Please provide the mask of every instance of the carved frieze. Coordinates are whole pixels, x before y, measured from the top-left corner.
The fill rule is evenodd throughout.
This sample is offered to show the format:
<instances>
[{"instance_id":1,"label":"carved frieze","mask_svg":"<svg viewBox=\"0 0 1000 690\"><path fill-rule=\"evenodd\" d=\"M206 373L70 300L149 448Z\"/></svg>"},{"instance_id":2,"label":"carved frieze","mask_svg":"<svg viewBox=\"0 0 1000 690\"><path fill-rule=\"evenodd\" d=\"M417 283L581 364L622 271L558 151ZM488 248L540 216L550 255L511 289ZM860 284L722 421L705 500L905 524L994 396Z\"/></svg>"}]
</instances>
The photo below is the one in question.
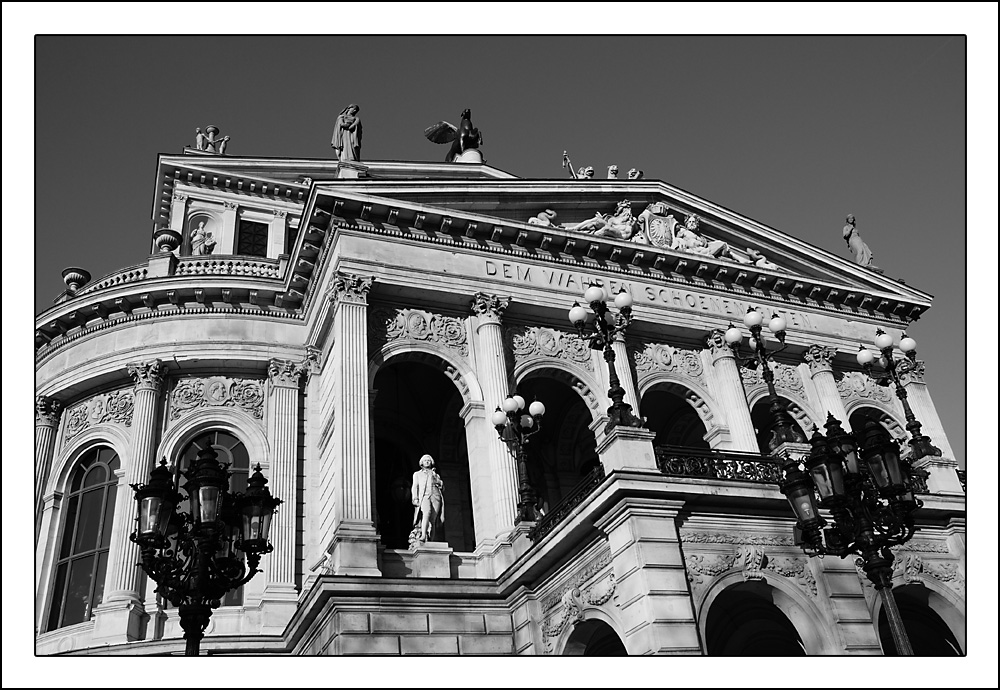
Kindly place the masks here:
<instances>
[{"instance_id":1,"label":"carved frieze","mask_svg":"<svg viewBox=\"0 0 1000 690\"><path fill-rule=\"evenodd\" d=\"M817 585L816 580L806 560L802 558L779 557L779 558L768 558L764 566L765 569L793 580L813 597L817 596Z\"/></svg>"},{"instance_id":2,"label":"carved frieze","mask_svg":"<svg viewBox=\"0 0 1000 690\"><path fill-rule=\"evenodd\" d=\"M65 439L69 440L89 427L104 423L113 423L131 427L134 405L134 392L129 388L95 396L85 401L68 408L66 412L66 422Z\"/></svg>"},{"instance_id":3,"label":"carved frieze","mask_svg":"<svg viewBox=\"0 0 1000 690\"><path fill-rule=\"evenodd\" d=\"M718 532L689 532L682 530L680 534L681 542L703 543L751 544L761 546L794 546L794 539L790 536L780 536L731 532L722 533Z\"/></svg>"},{"instance_id":4,"label":"carved frieze","mask_svg":"<svg viewBox=\"0 0 1000 690\"><path fill-rule=\"evenodd\" d=\"M55 426L58 422L62 412L62 403L55 399L45 396L36 396L36 417L35 415L36 424L41 424Z\"/></svg>"},{"instance_id":5,"label":"carved frieze","mask_svg":"<svg viewBox=\"0 0 1000 690\"><path fill-rule=\"evenodd\" d=\"M730 553L726 554L713 554L709 555L697 554L688 554L685 558L687 577L692 586L699 587L706 585L711 579L735 567L738 557L738 553Z\"/></svg>"},{"instance_id":6,"label":"carved frieze","mask_svg":"<svg viewBox=\"0 0 1000 690\"><path fill-rule=\"evenodd\" d=\"M804 387L797 368L781 363L774 363L772 367L775 389L794 393L804 397ZM740 371L745 387L748 391L754 388L766 386L760 366L753 368L742 367Z\"/></svg>"},{"instance_id":7,"label":"carved frieze","mask_svg":"<svg viewBox=\"0 0 1000 690\"><path fill-rule=\"evenodd\" d=\"M639 376L659 371L676 372L688 378L699 379L703 376L703 366L698 351L675 348L667 344L655 343L642 343L628 348Z\"/></svg>"},{"instance_id":8,"label":"carved frieze","mask_svg":"<svg viewBox=\"0 0 1000 690\"><path fill-rule=\"evenodd\" d=\"M368 321L368 332L370 344L375 349L388 342L403 340L431 342L456 351L463 357L468 355L467 331L463 319L420 310L382 307L371 310Z\"/></svg>"},{"instance_id":9,"label":"carved frieze","mask_svg":"<svg viewBox=\"0 0 1000 690\"><path fill-rule=\"evenodd\" d=\"M544 327L526 326L514 326L506 329L505 333L508 346L512 352L516 363L535 358L555 358L579 364L588 370L593 371L590 348L586 340L573 333Z\"/></svg>"},{"instance_id":10,"label":"carved frieze","mask_svg":"<svg viewBox=\"0 0 1000 690\"><path fill-rule=\"evenodd\" d=\"M264 382L256 379L230 378L218 376L205 378L187 378L179 379L170 395L169 404L169 420L174 421L195 409L202 407L231 407L244 410L256 419L263 419Z\"/></svg>"},{"instance_id":11,"label":"carved frieze","mask_svg":"<svg viewBox=\"0 0 1000 690\"><path fill-rule=\"evenodd\" d=\"M838 377L835 373L837 389L842 399L846 401L853 399L869 400L889 404L892 399L892 394L887 387L878 386L872 379L862 372L846 372Z\"/></svg>"},{"instance_id":12,"label":"carved frieze","mask_svg":"<svg viewBox=\"0 0 1000 690\"><path fill-rule=\"evenodd\" d=\"M893 547L892 551L896 552L893 564L893 579L901 578L906 583L920 583L925 576L933 578L953 589L964 597L965 593L965 578L956 561L929 560L912 551L907 551L902 547ZM873 585L863 570L863 561L859 557L855 562L856 571L864 587L873 589Z\"/></svg>"}]
</instances>

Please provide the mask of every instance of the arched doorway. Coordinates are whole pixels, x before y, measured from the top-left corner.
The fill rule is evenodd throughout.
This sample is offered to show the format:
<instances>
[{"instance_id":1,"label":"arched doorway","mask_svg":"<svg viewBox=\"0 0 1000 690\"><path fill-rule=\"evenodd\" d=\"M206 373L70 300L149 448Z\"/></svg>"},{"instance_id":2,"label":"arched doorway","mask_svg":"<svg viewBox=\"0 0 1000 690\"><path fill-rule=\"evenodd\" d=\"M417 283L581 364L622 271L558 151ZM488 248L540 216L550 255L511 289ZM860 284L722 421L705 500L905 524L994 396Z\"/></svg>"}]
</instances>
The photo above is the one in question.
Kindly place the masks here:
<instances>
[{"instance_id":1,"label":"arched doorway","mask_svg":"<svg viewBox=\"0 0 1000 690\"><path fill-rule=\"evenodd\" d=\"M658 383L642 395L640 407L640 415L646 418L646 428L656 433L654 446L670 446L710 450L710 445L705 439L707 431L703 421L683 396L684 389L676 384Z\"/></svg>"},{"instance_id":2,"label":"arched doorway","mask_svg":"<svg viewBox=\"0 0 1000 690\"><path fill-rule=\"evenodd\" d=\"M412 525L411 481L422 455L429 454L435 459L435 468L444 481L445 527L444 540L456 551L466 552L475 550L475 539L468 454L464 423L459 414L462 398L454 383L438 369L422 362L391 360L379 368L374 378L374 402L372 410L375 509L377 525L383 544L388 548L406 549Z\"/></svg>"},{"instance_id":3,"label":"arched doorway","mask_svg":"<svg viewBox=\"0 0 1000 690\"><path fill-rule=\"evenodd\" d=\"M570 636L563 651L563 655L602 656L628 656L627 650L622 640L611 626L601 620L587 620L577 625Z\"/></svg>"},{"instance_id":4,"label":"arched doorway","mask_svg":"<svg viewBox=\"0 0 1000 690\"><path fill-rule=\"evenodd\" d=\"M589 409L575 390L563 380L550 376L543 370L530 374L518 384L517 391L530 403L534 398L544 403L546 410L540 431L532 437L527 448L527 461L529 480L537 500L536 505L544 515L579 484L600 462L596 449L596 438L589 426L593 418Z\"/></svg>"},{"instance_id":5,"label":"arched doorway","mask_svg":"<svg viewBox=\"0 0 1000 690\"><path fill-rule=\"evenodd\" d=\"M929 604L930 590L920 585L912 584L894 588L893 591L907 635L916 656L959 656L963 655L960 643L945 621ZM886 613L883 606L878 615L878 629L884 655L889 656L897 656L898 652L891 633Z\"/></svg>"},{"instance_id":6,"label":"arched doorway","mask_svg":"<svg viewBox=\"0 0 1000 690\"><path fill-rule=\"evenodd\" d=\"M751 418L755 431L760 452L765 455L770 454L773 434L776 427L776 422L770 410L770 402L768 397L764 397L753 405L751 412ZM789 416L795 429L800 432L803 442L807 440L811 434L807 433L800 422L791 413L790 406L795 405L785 398L778 395L779 401L783 408L789 411Z\"/></svg>"},{"instance_id":7,"label":"arched doorway","mask_svg":"<svg viewBox=\"0 0 1000 690\"><path fill-rule=\"evenodd\" d=\"M775 589L763 583L750 581L734 585L719 593L711 605L706 622L705 639L707 654L715 656L805 656L805 647L801 637L793 624L775 602Z\"/></svg>"}]
</instances>

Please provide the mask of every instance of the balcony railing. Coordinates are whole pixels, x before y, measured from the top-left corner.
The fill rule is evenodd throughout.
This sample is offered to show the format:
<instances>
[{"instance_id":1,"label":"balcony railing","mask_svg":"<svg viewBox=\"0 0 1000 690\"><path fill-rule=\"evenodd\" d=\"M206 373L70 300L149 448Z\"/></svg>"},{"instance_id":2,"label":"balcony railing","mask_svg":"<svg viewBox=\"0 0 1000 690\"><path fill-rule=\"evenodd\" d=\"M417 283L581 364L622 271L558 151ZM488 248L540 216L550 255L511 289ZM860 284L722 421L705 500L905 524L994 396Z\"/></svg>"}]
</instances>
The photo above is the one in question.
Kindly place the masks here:
<instances>
[{"instance_id":1,"label":"balcony railing","mask_svg":"<svg viewBox=\"0 0 1000 690\"><path fill-rule=\"evenodd\" d=\"M537 542L550 532L571 513L573 509L592 493L605 477L605 473L602 465L598 463L596 467L569 493L560 501L529 531L528 536L533 542Z\"/></svg>"},{"instance_id":2,"label":"balcony railing","mask_svg":"<svg viewBox=\"0 0 1000 690\"><path fill-rule=\"evenodd\" d=\"M268 278L280 278L279 261L275 259L230 257L220 258L209 258L201 256L195 257L182 257L178 262L175 275L226 275Z\"/></svg>"},{"instance_id":3,"label":"balcony railing","mask_svg":"<svg viewBox=\"0 0 1000 690\"><path fill-rule=\"evenodd\" d=\"M753 483L778 485L782 479L781 460L775 457L742 452L706 450L667 446L658 446L654 449L658 467L663 474L670 476L706 479L719 479Z\"/></svg>"}]
</instances>

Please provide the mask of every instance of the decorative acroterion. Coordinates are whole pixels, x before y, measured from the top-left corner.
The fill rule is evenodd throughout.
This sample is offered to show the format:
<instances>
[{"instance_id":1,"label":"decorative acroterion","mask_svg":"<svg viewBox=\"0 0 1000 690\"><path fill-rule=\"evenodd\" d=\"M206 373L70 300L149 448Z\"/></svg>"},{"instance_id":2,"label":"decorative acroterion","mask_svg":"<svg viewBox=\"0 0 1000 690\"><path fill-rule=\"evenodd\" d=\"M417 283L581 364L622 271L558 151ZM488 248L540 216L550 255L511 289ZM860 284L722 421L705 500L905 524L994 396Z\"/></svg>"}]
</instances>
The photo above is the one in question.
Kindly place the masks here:
<instances>
[{"instance_id":1,"label":"decorative acroterion","mask_svg":"<svg viewBox=\"0 0 1000 690\"><path fill-rule=\"evenodd\" d=\"M452 144L445 158L445 162L476 163L485 162L479 149L483 144L483 138L480 130L472 125L470 109L465 109L461 115L460 125L457 127L445 121L441 121L425 129L424 134L427 139L438 144L450 143Z\"/></svg>"},{"instance_id":2,"label":"decorative acroterion","mask_svg":"<svg viewBox=\"0 0 1000 690\"><path fill-rule=\"evenodd\" d=\"M209 125L203 134L201 128L196 128L196 150L221 155L225 155L230 136L219 137L220 129L214 125Z\"/></svg>"}]
</instances>

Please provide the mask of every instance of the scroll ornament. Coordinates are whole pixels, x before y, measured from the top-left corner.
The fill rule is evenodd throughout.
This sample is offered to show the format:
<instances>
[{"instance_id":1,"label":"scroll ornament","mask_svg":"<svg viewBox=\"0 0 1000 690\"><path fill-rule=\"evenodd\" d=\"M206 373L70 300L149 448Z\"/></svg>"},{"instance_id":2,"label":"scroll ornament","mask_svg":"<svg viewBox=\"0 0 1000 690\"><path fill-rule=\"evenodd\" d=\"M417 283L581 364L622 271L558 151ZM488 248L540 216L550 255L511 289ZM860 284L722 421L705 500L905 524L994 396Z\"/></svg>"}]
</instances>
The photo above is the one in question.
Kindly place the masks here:
<instances>
[{"instance_id":1,"label":"scroll ornament","mask_svg":"<svg viewBox=\"0 0 1000 690\"><path fill-rule=\"evenodd\" d=\"M89 427L104 423L114 423L126 426L131 426L134 407L134 392L128 388L109 393L95 396L68 409L66 415L66 440L71 439Z\"/></svg>"},{"instance_id":2,"label":"scroll ornament","mask_svg":"<svg viewBox=\"0 0 1000 690\"><path fill-rule=\"evenodd\" d=\"M586 341L578 335L564 331L541 327L516 326L507 329L506 333L508 344L517 362L536 357L561 359L578 364L589 370L593 370L591 351Z\"/></svg>"},{"instance_id":3,"label":"scroll ornament","mask_svg":"<svg viewBox=\"0 0 1000 690\"><path fill-rule=\"evenodd\" d=\"M170 397L169 420L174 421L198 407L233 407L244 410L257 419L263 419L264 381L253 379L239 379L220 377L186 378L178 381Z\"/></svg>"},{"instance_id":4,"label":"scroll ornament","mask_svg":"<svg viewBox=\"0 0 1000 690\"><path fill-rule=\"evenodd\" d=\"M465 324L462 319L421 310L401 308L379 308L372 311L369 317L369 337L373 344L377 346L398 340L407 340L434 343L455 350L463 356L468 356L468 344Z\"/></svg>"},{"instance_id":5,"label":"scroll ornament","mask_svg":"<svg viewBox=\"0 0 1000 690\"><path fill-rule=\"evenodd\" d=\"M651 343L645 343L640 346L629 347L637 372L641 375L657 371L678 372L690 378L700 378L704 372L701 359L697 351L675 348L667 344Z\"/></svg>"}]
</instances>

